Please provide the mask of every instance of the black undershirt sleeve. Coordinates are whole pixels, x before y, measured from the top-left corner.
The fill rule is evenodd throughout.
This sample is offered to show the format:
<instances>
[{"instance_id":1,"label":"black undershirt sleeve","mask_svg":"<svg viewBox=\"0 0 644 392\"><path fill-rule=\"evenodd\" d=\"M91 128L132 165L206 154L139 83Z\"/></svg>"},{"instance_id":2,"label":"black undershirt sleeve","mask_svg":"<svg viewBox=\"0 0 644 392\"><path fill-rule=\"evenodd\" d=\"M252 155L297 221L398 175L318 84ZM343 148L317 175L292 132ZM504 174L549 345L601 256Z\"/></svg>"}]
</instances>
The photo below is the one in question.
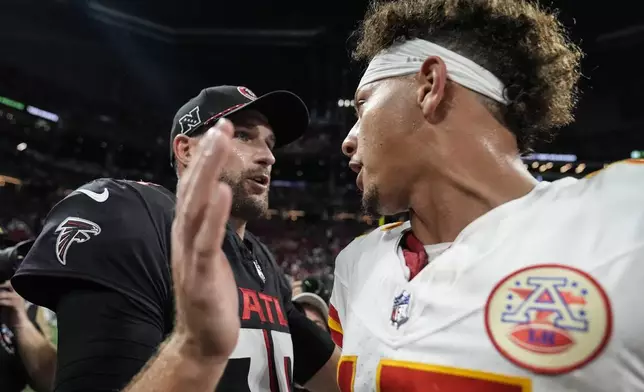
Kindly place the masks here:
<instances>
[{"instance_id":1,"label":"black undershirt sleeve","mask_svg":"<svg viewBox=\"0 0 644 392\"><path fill-rule=\"evenodd\" d=\"M97 288L84 290L74 290L61 297L56 310L59 330L58 347L58 364L54 392L109 392L121 391L155 353L163 340L163 322L158 315L139 303L113 290Z\"/></svg>"},{"instance_id":2,"label":"black undershirt sleeve","mask_svg":"<svg viewBox=\"0 0 644 392\"><path fill-rule=\"evenodd\" d=\"M335 346L328 333L320 328L318 325L308 319L305 314L296 309L291 303L286 312L293 345L294 355L294 380L299 385L305 385L326 363L333 353Z\"/></svg>"}]
</instances>

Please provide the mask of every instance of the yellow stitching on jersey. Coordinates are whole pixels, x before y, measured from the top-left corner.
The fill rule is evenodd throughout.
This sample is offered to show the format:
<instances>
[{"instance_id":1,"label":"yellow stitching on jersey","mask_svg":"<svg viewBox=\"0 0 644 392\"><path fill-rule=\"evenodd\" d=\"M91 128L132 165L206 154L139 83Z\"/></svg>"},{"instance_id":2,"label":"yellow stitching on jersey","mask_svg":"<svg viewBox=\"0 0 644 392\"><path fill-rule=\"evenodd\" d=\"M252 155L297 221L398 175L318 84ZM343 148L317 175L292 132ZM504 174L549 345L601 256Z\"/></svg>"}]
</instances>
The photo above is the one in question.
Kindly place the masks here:
<instances>
[{"instance_id":1,"label":"yellow stitching on jersey","mask_svg":"<svg viewBox=\"0 0 644 392\"><path fill-rule=\"evenodd\" d=\"M384 231L389 231L397 227L402 225L405 222L394 222L380 227L381 230Z\"/></svg>"}]
</instances>

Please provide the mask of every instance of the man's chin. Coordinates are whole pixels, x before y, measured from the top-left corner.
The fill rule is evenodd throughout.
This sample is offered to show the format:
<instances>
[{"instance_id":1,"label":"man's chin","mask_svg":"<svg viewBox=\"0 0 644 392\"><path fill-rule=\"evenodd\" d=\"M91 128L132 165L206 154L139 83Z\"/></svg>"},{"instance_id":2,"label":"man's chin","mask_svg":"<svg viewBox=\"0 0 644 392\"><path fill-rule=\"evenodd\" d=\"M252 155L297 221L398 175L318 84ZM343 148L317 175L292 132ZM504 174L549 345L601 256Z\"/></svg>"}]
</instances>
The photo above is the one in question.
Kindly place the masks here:
<instances>
[{"instance_id":1,"label":"man's chin","mask_svg":"<svg viewBox=\"0 0 644 392\"><path fill-rule=\"evenodd\" d=\"M249 195L248 193L241 191L243 192L233 192L231 215L237 218L247 221L264 218L268 215L268 198L266 194L262 195Z\"/></svg>"},{"instance_id":2,"label":"man's chin","mask_svg":"<svg viewBox=\"0 0 644 392\"><path fill-rule=\"evenodd\" d=\"M263 219L269 217L268 207L268 203L257 203L259 204L255 204L256 218L259 219Z\"/></svg>"},{"instance_id":3,"label":"man's chin","mask_svg":"<svg viewBox=\"0 0 644 392\"><path fill-rule=\"evenodd\" d=\"M238 203L233 203L231 214L234 217L246 221L250 221L266 217L268 213L266 208L264 208L255 204L245 203L244 204Z\"/></svg>"},{"instance_id":4,"label":"man's chin","mask_svg":"<svg viewBox=\"0 0 644 392\"><path fill-rule=\"evenodd\" d=\"M383 209L381 204L379 195L377 189L373 188L369 188L363 193L362 198L362 209L365 214L370 216L376 218L383 215Z\"/></svg>"},{"instance_id":5,"label":"man's chin","mask_svg":"<svg viewBox=\"0 0 644 392\"><path fill-rule=\"evenodd\" d=\"M382 216L391 216L406 211L406 209L395 203L391 203L392 199L383 197L383 195L377 187L373 186L368 188L366 192L362 196L362 209L364 213L374 218L378 218Z\"/></svg>"},{"instance_id":6,"label":"man's chin","mask_svg":"<svg viewBox=\"0 0 644 392\"><path fill-rule=\"evenodd\" d=\"M255 195L249 196L249 201L254 205L258 212L265 213L267 213L268 209L268 197L267 193L262 195Z\"/></svg>"}]
</instances>

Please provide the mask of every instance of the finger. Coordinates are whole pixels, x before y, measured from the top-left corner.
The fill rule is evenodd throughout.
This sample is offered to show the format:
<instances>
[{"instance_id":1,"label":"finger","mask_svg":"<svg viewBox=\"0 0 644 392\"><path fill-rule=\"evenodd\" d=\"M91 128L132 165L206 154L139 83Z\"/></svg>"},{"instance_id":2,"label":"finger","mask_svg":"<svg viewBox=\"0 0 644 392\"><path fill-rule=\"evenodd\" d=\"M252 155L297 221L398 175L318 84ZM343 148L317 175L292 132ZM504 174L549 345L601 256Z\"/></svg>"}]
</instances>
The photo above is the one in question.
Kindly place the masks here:
<instances>
[{"instance_id":1,"label":"finger","mask_svg":"<svg viewBox=\"0 0 644 392\"><path fill-rule=\"evenodd\" d=\"M190 271L186 271L186 275L199 274L191 277L198 279L203 276L207 279L213 275L213 271L216 267L216 263L213 263L213 259L220 253L225 236L226 226L229 217L232 200L232 192L229 186L223 183L218 183L216 187L215 197L211 198L206 213L205 218L195 239L194 246L195 256L192 261L194 265L190 267Z\"/></svg>"},{"instance_id":2,"label":"finger","mask_svg":"<svg viewBox=\"0 0 644 392\"><path fill-rule=\"evenodd\" d=\"M227 157L226 150L230 147L226 146L227 141L221 134L217 133L205 147L195 165L196 165L193 176L184 196L184 207L182 211L183 225L183 234L188 239L193 240L202 223L206 209L208 205L208 201L212 198L213 186L219 179L221 167L224 161Z\"/></svg>"},{"instance_id":3,"label":"finger","mask_svg":"<svg viewBox=\"0 0 644 392\"><path fill-rule=\"evenodd\" d=\"M209 141L204 144L197 161L191 178L185 193L183 202L184 204L183 214L185 235L189 238L193 238L199 228L204 217L205 211L212 196L214 189L213 184L219 180L223 167L228 158L231 146L231 133L232 125L229 121L225 120L217 125L214 131L210 130Z\"/></svg>"},{"instance_id":4,"label":"finger","mask_svg":"<svg viewBox=\"0 0 644 392\"><path fill-rule=\"evenodd\" d=\"M12 287L10 283L10 281L6 281L0 284L0 289L4 288L5 289L12 289Z\"/></svg>"},{"instance_id":5,"label":"finger","mask_svg":"<svg viewBox=\"0 0 644 392\"><path fill-rule=\"evenodd\" d=\"M8 299L0 299L0 306L13 307L14 305L13 301L12 301Z\"/></svg>"},{"instance_id":6,"label":"finger","mask_svg":"<svg viewBox=\"0 0 644 392\"><path fill-rule=\"evenodd\" d=\"M15 299L15 294L10 292L2 291L4 292L0 292L0 299L7 299L12 300L14 297Z\"/></svg>"},{"instance_id":7,"label":"finger","mask_svg":"<svg viewBox=\"0 0 644 392\"><path fill-rule=\"evenodd\" d=\"M182 197L191 181L194 176L195 168L199 165L193 165L199 158L203 154L201 153L204 149L204 145L208 143L214 132L211 127L205 132L197 144L192 152L192 160L188 166L185 169L179 181L177 189L177 196Z\"/></svg>"},{"instance_id":8,"label":"finger","mask_svg":"<svg viewBox=\"0 0 644 392\"><path fill-rule=\"evenodd\" d=\"M212 128L203 138L198 149L193 158L188 169L183 174L180 180L177 192L175 220L173 223L173 231L179 236L180 241L184 242L187 247L191 246L194 235L195 227L198 223L202 215L203 207L195 204L193 196L196 192L194 188L198 185L195 181L196 173L201 169L204 157L202 144L211 142L214 136Z\"/></svg>"},{"instance_id":9,"label":"finger","mask_svg":"<svg viewBox=\"0 0 644 392\"><path fill-rule=\"evenodd\" d=\"M218 134L222 134L225 136L232 137L233 129L232 123L225 119L220 119L215 126L211 127L201 139L195 151L193 160L184 173L180 182L181 187L178 190L177 195L181 197L185 196L186 191L194 184L195 178L198 172L202 169L202 165L192 163L201 163L197 161L205 159L211 152L213 140Z\"/></svg>"},{"instance_id":10,"label":"finger","mask_svg":"<svg viewBox=\"0 0 644 392\"><path fill-rule=\"evenodd\" d=\"M211 127L203 136L193 152L193 157L191 162L182 174L177 187L177 212L181 212L186 205L185 200L186 195L191 187L193 186L195 173L201 166L199 164L203 157L202 151L206 149L205 145L211 143L214 136L215 130ZM183 214L179 214L181 217Z\"/></svg>"},{"instance_id":11,"label":"finger","mask_svg":"<svg viewBox=\"0 0 644 392\"><path fill-rule=\"evenodd\" d=\"M232 133L232 125L229 120L221 119L216 126L209 130L207 140L200 144L198 154L198 160L193 168L192 176L188 185L185 196L191 203L197 201L191 197L202 195L202 191L191 195L190 193L202 188L212 191L213 189L205 180L214 179L219 179L223 166L226 161L230 147L230 141Z\"/></svg>"}]
</instances>

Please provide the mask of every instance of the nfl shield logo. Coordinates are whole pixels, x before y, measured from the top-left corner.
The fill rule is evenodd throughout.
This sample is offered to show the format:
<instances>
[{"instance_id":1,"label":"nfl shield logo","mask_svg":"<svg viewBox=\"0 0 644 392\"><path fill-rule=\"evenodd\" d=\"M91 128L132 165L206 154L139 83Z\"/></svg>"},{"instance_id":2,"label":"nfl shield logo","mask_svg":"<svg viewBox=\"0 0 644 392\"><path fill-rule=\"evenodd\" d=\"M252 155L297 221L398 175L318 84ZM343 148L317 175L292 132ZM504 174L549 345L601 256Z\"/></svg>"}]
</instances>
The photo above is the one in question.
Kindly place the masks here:
<instances>
[{"instance_id":1,"label":"nfl shield logo","mask_svg":"<svg viewBox=\"0 0 644 392\"><path fill-rule=\"evenodd\" d=\"M409 318L410 306L410 301L411 295L408 291L403 290L401 294L395 297L392 311L391 316L391 321L392 325L398 329L401 325L407 322Z\"/></svg>"}]
</instances>

